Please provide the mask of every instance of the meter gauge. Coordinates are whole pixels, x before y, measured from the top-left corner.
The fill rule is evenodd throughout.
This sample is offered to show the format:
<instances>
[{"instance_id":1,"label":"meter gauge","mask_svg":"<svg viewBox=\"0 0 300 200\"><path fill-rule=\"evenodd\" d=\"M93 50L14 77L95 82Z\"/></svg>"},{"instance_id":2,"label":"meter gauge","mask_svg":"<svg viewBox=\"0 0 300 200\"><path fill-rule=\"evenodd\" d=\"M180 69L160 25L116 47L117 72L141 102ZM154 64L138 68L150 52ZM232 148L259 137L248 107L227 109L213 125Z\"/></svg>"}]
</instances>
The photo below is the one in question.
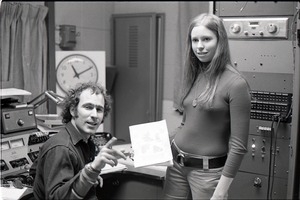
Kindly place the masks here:
<instances>
[{"instance_id":1,"label":"meter gauge","mask_svg":"<svg viewBox=\"0 0 300 200\"><path fill-rule=\"evenodd\" d=\"M4 142L1 142L1 151L10 149L10 145L8 141Z\"/></svg>"},{"instance_id":2,"label":"meter gauge","mask_svg":"<svg viewBox=\"0 0 300 200\"><path fill-rule=\"evenodd\" d=\"M24 146L24 142L22 138L14 140L12 140L10 141L11 145L11 148L15 148Z\"/></svg>"}]
</instances>

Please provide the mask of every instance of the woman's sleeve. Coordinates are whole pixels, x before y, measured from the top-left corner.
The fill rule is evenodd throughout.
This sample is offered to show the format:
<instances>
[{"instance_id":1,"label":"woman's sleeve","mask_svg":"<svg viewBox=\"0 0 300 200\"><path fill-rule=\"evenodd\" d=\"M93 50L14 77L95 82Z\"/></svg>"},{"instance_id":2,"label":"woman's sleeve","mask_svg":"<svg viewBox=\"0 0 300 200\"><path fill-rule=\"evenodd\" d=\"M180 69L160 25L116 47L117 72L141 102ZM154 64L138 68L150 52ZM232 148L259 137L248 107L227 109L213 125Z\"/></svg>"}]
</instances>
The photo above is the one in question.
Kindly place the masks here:
<instances>
[{"instance_id":1,"label":"woman's sleeve","mask_svg":"<svg viewBox=\"0 0 300 200\"><path fill-rule=\"evenodd\" d=\"M241 78L237 78L233 83L230 88L229 93L229 99L231 127L231 135L229 145L229 151L227 160L224 167L223 174L224 176L234 178L241 164L242 160L244 156L247 152L247 148L248 140L250 119L251 103L251 97L248 84L245 79Z\"/></svg>"}]
</instances>

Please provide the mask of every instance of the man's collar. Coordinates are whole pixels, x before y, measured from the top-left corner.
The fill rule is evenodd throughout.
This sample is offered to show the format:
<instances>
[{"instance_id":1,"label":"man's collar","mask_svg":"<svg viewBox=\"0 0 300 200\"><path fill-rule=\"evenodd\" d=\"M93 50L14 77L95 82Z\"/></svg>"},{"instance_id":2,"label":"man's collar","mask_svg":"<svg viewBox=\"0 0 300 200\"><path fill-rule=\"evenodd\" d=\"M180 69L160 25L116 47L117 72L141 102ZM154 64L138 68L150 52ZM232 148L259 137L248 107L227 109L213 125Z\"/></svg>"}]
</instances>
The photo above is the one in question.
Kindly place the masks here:
<instances>
[{"instance_id":1,"label":"man's collar","mask_svg":"<svg viewBox=\"0 0 300 200\"><path fill-rule=\"evenodd\" d=\"M71 138L73 144L75 145L82 140L85 142L87 142L87 140L78 130L71 122L69 122L66 124L66 128Z\"/></svg>"}]
</instances>

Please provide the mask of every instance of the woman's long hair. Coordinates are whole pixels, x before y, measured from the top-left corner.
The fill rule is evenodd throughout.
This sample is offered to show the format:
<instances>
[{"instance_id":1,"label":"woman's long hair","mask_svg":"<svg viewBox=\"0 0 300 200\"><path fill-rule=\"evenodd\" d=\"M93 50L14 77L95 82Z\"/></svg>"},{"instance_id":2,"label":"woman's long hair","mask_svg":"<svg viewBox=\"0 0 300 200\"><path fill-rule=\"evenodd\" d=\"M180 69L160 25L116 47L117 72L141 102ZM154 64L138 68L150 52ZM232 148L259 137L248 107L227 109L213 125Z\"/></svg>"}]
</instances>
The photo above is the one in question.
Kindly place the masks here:
<instances>
[{"instance_id":1,"label":"woman's long hair","mask_svg":"<svg viewBox=\"0 0 300 200\"><path fill-rule=\"evenodd\" d=\"M198 104L204 106L208 106L212 103L220 76L223 73L227 66L232 66L230 53L227 34L222 20L215 15L211 14L203 13L192 20L189 26L187 37L186 56L183 84L183 88L181 94L180 105L183 110L183 102L185 98L191 89L199 73L203 73L205 77L208 81L204 91L198 97ZM208 66L206 68L204 65L195 55L192 48L191 42L191 33L194 27L198 26L203 25L215 34L218 40L216 52Z\"/></svg>"}]
</instances>

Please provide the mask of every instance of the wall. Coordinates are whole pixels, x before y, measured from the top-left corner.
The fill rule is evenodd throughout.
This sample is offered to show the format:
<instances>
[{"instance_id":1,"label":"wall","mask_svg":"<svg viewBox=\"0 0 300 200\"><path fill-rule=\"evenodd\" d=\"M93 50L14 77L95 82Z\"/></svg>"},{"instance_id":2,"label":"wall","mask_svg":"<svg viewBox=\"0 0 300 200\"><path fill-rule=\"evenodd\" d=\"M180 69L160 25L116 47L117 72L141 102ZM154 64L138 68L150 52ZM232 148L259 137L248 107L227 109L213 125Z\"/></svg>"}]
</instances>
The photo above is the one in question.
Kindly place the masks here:
<instances>
[{"instance_id":1,"label":"wall","mask_svg":"<svg viewBox=\"0 0 300 200\"><path fill-rule=\"evenodd\" d=\"M111 64L110 57L110 17L113 10L113 3L107 2L79 2L55 2L55 23L57 28L56 35L56 42L58 43L58 38L59 32L58 30L59 26L64 24L69 25L76 25L76 32L79 34L76 38L76 47L72 50L91 50L106 51L106 64ZM61 50L57 44L56 46L56 51Z\"/></svg>"},{"instance_id":2,"label":"wall","mask_svg":"<svg viewBox=\"0 0 300 200\"><path fill-rule=\"evenodd\" d=\"M163 2L164 1L156 2L152 1L140 2L98 2L55 2L55 22L56 26L64 24L76 25L76 30L81 35L77 37L77 43L74 50L102 50L106 51L106 64L111 66L111 51L110 42L111 28L110 26L111 14L136 13L144 13L148 12L165 13L166 20L165 35L165 49L163 93L163 119L166 119L169 131L171 131L178 126L181 120L181 116L173 109L173 97L175 68L178 63L176 63L176 49L173 44L177 42L176 37L177 32L175 30L177 23L179 7L180 2L173 1ZM105 123L104 128L107 132L111 129ZM59 46L56 44L56 50L60 50ZM58 31L56 31L56 37L58 40Z\"/></svg>"}]
</instances>

